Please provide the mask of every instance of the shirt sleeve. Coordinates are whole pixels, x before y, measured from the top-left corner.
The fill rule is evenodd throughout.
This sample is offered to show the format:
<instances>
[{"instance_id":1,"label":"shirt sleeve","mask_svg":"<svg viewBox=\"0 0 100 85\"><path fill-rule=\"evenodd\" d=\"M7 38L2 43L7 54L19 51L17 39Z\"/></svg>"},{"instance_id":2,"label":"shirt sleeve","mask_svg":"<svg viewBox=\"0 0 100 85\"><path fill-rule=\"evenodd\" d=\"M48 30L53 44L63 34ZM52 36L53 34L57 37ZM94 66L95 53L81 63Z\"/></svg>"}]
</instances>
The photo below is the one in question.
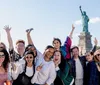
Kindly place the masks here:
<instances>
[{"instance_id":1,"label":"shirt sleeve","mask_svg":"<svg viewBox=\"0 0 100 85\"><path fill-rule=\"evenodd\" d=\"M31 78L31 83L34 84L36 82L38 73L40 71L36 71L32 79Z\"/></svg>"},{"instance_id":2,"label":"shirt sleeve","mask_svg":"<svg viewBox=\"0 0 100 85\"><path fill-rule=\"evenodd\" d=\"M66 40L65 41L64 45L66 49L66 57L64 58L69 59L71 58L70 51L71 46L72 42L70 38L70 37L67 36Z\"/></svg>"},{"instance_id":3,"label":"shirt sleeve","mask_svg":"<svg viewBox=\"0 0 100 85\"><path fill-rule=\"evenodd\" d=\"M23 71L22 65L16 63L15 66L16 64L16 70L14 72L12 69L12 77L15 81L16 80L20 73L21 74Z\"/></svg>"},{"instance_id":4,"label":"shirt sleeve","mask_svg":"<svg viewBox=\"0 0 100 85\"><path fill-rule=\"evenodd\" d=\"M35 50L37 51L37 55L35 59L35 63L36 62L42 57L43 57L43 55L39 50Z\"/></svg>"}]
</instances>

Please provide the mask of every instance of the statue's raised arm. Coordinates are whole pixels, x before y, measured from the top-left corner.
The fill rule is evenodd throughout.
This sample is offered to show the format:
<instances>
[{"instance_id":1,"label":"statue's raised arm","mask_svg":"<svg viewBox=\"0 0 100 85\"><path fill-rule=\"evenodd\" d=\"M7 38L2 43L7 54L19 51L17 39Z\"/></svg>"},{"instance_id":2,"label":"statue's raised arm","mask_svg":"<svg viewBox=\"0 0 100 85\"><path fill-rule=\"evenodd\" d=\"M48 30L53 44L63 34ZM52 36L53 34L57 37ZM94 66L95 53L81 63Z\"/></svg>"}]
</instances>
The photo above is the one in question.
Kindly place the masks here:
<instances>
[{"instance_id":1,"label":"statue's raised arm","mask_svg":"<svg viewBox=\"0 0 100 85\"><path fill-rule=\"evenodd\" d=\"M81 12L82 16L83 14L81 7L80 5L79 8Z\"/></svg>"}]
</instances>

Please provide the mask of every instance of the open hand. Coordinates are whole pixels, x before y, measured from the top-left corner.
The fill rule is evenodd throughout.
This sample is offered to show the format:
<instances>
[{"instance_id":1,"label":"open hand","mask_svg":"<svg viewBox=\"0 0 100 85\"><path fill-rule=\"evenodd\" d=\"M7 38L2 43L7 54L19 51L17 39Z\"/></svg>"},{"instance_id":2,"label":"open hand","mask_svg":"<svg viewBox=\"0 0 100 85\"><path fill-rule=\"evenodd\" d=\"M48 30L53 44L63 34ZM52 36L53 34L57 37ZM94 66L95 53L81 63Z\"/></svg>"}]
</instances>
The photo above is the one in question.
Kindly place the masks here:
<instances>
[{"instance_id":1,"label":"open hand","mask_svg":"<svg viewBox=\"0 0 100 85\"><path fill-rule=\"evenodd\" d=\"M17 68L15 64L12 62L11 64L13 72L14 71L16 71L16 67Z\"/></svg>"},{"instance_id":2,"label":"open hand","mask_svg":"<svg viewBox=\"0 0 100 85\"><path fill-rule=\"evenodd\" d=\"M4 29L6 32L10 32L11 28L11 27L8 26L10 25L6 25L5 27L4 25Z\"/></svg>"},{"instance_id":3,"label":"open hand","mask_svg":"<svg viewBox=\"0 0 100 85\"><path fill-rule=\"evenodd\" d=\"M39 65L36 69L38 71L40 71L41 70L43 65Z\"/></svg>"},{"instance_id":4,"label":"open hand","mask_svg":"<svg viewBox=\"0 0 100 85\"><path fill-rule=\"evenodd\" d=\"M75 27L72 23L72 28L74 31Z\"/></svg>"}]
</instances>

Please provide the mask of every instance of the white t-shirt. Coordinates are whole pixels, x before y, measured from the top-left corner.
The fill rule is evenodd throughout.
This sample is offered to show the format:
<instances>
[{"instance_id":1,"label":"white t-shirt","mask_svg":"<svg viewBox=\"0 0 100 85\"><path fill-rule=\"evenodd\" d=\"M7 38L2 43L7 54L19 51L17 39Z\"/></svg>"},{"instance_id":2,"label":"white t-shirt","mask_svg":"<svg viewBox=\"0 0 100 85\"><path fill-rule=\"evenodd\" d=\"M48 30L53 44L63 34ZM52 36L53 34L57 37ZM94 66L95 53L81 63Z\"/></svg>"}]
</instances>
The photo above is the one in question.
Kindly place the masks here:
<instances>
[{"instance_id":1,"label":"white t-shirt","mask_svg":"<svg viewBox=\"0 0 100 85\"><path fill-rule=\"evenodd\" d=\"M75 58L76 63L75 61L76 65L76 79L83 79L83 68L79 59L78 57L76 60Z\"/></svg>"},{"instance_id":2,"label":"white t-shirt","mask_svg":"<svg viewBox=\"0 0 100 85\"><path fill-rule=\"evenodd\" d=\"M33 70L34 72L33 67L34 66L30 67L26 67L26 73L25 74L29 77L31 77L33 74Z\"/></svg>"},{"instance_id":3,"label":"white t-shirt","mask_svg":"<svg viewBox=\"0 0 100 85\"><path fill-rule=\"evenodd\" d=\"M41 64L43 65L42 69L40 71L36 71L31 81L33 85L35 83L39 84L43 84L48 83L46 84L51 85L51 82L52 84L55 78L56 78L56 74L55 65L53 61L46 62L44 59L44 57L41 57L37 62L37 66Z\"/></svg>"},{"instance_id":4,"label":"white t-shirt","mask_svg":"<svg viewBox=\"0 0 100 85\"><path fill-rule=\"evenodd\" d=\"M16 66L16 70L14 72L12 69L11 74L12 77L15 81L17 79L19 74L21 74L24 70L22 64L15 63L17 64L15 64ZM26 67L26 73L25 74L30 77L33 75L33 70L34 72L33 67L34 66L30 67ZM24 65L24 67L25 67L25 66Z\"/></svg>"}]
</instances>

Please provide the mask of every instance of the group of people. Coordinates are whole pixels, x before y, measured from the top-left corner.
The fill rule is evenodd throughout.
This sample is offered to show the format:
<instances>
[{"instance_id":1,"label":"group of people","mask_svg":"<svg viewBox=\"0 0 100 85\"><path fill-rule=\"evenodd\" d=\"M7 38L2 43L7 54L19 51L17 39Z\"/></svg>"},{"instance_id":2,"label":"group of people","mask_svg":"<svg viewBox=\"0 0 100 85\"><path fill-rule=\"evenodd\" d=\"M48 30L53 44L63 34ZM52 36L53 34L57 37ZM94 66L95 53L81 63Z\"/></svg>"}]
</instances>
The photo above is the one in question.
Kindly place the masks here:
<instances>
[{"instance_id":1,"label":"group of people","mask_svg":"<svg viewBox=\"0 0 100 85\"><path fill-rule=\"evenodd\" d=\"M9 49L7 49L5 44L2 42L0 42L0 85L100 85L100 49L96 49L97 45L97 41L95 38L95 45L92 51L88 52L84 55L79 55L79 50L78 46L71 46L72 42L72 35L75 28L72 24L72 29L69 35L66 39L64 43L64 45L62 45L61 40L58 38L54 38L52 42L52 46L50 45L46 46L44 53L41 53L35 46L33 42L30 34L32 30L28 29L26 32L27 39L28 43L28 44L25 48L25 44L24 40L18 40L15 47L13 45L13 41L10 33L11 29L9 26L5 26L4 29L6 32L9 45ZM17 52L13 49L16 48Z\"/></svg>"}]
</instances>

